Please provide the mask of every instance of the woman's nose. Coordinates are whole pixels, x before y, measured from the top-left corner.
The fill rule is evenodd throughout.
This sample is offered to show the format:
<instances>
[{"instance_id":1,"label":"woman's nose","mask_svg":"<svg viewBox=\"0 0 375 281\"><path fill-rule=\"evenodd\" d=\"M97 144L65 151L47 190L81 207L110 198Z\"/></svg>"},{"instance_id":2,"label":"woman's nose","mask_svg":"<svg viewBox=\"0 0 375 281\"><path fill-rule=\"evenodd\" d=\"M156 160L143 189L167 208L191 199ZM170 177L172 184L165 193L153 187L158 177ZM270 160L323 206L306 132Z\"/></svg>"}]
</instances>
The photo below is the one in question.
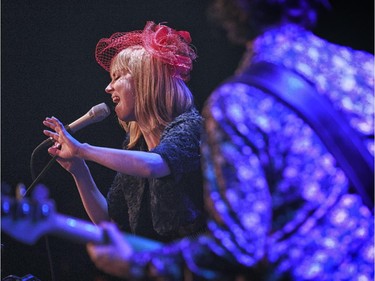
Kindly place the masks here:
<instances>
[{"instance_id":1,"label":"woman's nose","mask_svg":"<svg viewBox=\"0 0 375 281\"><path fill-rule=\"evenodd\" d=\"M113 89L112 85L111 84L110 82L105 89L105 92L109 94L111 94L111 93Z\"/></svg>"}]
</instances>

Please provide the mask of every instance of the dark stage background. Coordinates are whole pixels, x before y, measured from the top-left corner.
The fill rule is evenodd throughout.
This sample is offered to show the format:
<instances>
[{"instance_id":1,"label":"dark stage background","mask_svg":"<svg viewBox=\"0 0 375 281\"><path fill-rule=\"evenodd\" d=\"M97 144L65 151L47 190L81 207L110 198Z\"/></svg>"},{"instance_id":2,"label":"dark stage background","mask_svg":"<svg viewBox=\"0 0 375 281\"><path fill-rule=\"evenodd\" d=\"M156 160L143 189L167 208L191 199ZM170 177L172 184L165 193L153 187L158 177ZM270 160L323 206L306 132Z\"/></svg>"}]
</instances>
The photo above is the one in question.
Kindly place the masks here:
<instances>
[{"instance_id":1,"label":"dark stage background","mask_svg":"<svg viewBox=\"0 0 375 281\"><path fill-rule=\"evenodd\" d=\"M104 89L110 77L94 60L94 49L98 40L115 32L142 29L146 21L166 22L173 27L190 31L199 56L195 63L189 85L196 98L197 107L201 110L204 102L214 87L234 71L243 49L229 44L221 31L207 21L206 10L208 0L111 0L91 1L3 0L1 4L1 52L1 127L1 169L2 191L13 190L18 183L31 184L30 157L34 148L44 139L42 120L47 116L54 115L67 124L86 113L93 106L102 102L111 103L110 96L104 93ZM48 245L43 238L33 246L22 244L2 233L1 264L1 276L33 274L43 280L97 280L104 275L95 269L88 257L84 245L57 237L49 237ZM357 6L346 1L334 0L334 12L324 14L316 31L320 35L335 42L373 53L374 35L374 0L361 1ZM71 177L56 163L41 181L49 188L50 196L56 203L57 211L70 216L88 220ZM111 116L104 121L87 127L75 134L78 140L101 146L120 147L124 133L117 124L115 116ZM98 186L105 193L115 173L93 163L89 163ZM37 155L36 167L40 170L50 158L43 152Z\"/></svg>"}]
</instances>

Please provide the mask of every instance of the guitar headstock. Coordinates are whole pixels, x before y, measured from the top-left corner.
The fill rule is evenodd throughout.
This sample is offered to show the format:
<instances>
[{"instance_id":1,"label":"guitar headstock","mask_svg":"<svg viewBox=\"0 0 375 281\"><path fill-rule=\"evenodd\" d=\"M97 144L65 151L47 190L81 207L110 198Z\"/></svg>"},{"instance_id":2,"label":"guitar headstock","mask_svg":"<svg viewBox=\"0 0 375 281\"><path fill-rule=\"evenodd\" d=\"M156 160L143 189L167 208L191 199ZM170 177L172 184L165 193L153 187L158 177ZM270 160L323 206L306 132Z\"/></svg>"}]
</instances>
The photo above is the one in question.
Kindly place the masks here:
<instances>
[{"instance_id":1,"label":"guitar headstock","mask_svg":"<svg viewBox=\"0 0 375 281\"><path fill-rule=\"evenodd\" d=\"M19 241L28 244L34 244L44 235L50 232L54 227L55 206L53 200L48 200L40 201L27 198L18 199L7 196L2 196L1 201L1 230L5 233Z\"/></svg>"}]
</instances>

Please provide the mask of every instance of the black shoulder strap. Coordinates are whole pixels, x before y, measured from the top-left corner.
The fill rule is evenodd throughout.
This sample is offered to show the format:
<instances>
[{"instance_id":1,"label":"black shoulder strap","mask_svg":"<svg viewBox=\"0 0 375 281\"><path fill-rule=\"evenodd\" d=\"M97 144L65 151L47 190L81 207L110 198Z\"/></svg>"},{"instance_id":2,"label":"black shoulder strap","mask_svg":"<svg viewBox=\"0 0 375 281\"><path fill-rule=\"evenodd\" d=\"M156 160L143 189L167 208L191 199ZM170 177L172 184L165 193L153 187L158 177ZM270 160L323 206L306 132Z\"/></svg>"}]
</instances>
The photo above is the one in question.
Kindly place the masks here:
<instances>
[{"instance_id":1,"label":"black shoulder strap","mask_svg":"<svg viewBox=\"0 0 375 281\"><path fill-rule=\"evenodd\" d=\"M241 75L232 77L229 81L234 82L240 82L254 86L274 96L291 108L303 119L308 123L317 134L335 158L357 191L362 197L365 204L373 211L374 205L374 159L365 146L358 133L349 125L347 121L341 113L334 109L328 99L324 96L318 94L313 86L306 80L296 73L281 66L266 62L255 63Z\"/></svg>"}]
</instances>

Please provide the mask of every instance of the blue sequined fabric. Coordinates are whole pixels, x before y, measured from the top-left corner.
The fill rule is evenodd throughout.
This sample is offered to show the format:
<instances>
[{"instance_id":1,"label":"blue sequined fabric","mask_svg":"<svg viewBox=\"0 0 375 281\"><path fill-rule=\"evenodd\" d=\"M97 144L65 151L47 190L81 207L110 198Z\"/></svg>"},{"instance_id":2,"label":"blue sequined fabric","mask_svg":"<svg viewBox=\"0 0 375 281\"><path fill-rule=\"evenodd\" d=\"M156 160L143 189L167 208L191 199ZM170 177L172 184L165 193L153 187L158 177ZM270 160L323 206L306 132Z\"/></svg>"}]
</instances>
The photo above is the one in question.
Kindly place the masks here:
<instances>
[{"instance_id":1,"label":"blue sequined fabric","mask_svg":"<svg viewBox=\"0 0 375 281\"><path fill-rule=\"evenodd\" d=\"M373 215L363 204L359 195L350 192L348 180L332 156L309 126L293 112L260 90L241 83L227 83L218 88L210 98L204 111L207 135L203 146L207 183L209 211L214 214L209 224L210 230L228 255L233 256L241 264L247 267L256 267L263 258L268 262L267 278L277 280L283 276L295 280L373 280L374 268L374 246ZM246 67L249 63L263 60L283 65L296 71L314 84L320 94L325 95L331 100L335 108L343 112L352 126L362 135L370 152L374 155L373 131L374 60L372 55L329 43L294 25L287 25L280 28L270 30L254 42L250 47L241 67Z\"/></svg>"}]
</instances>

